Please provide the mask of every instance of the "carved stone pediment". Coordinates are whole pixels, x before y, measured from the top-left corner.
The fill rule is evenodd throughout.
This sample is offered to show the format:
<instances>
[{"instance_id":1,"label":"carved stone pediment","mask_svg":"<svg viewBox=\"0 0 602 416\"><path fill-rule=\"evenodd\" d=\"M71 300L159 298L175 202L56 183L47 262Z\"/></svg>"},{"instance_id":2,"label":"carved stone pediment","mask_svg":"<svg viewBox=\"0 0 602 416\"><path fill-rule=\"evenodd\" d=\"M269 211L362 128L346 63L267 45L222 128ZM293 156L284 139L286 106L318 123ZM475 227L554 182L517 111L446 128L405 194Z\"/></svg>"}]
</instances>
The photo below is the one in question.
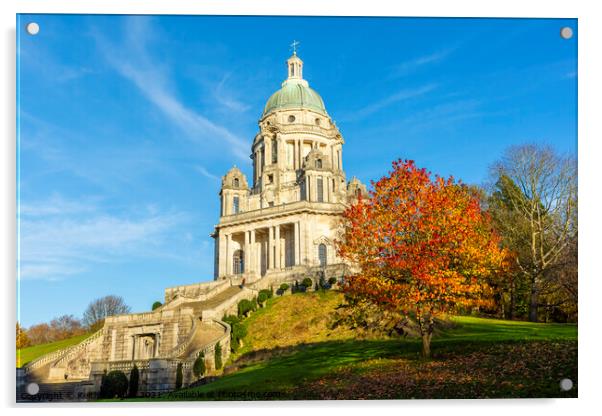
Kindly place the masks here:
<instances>
[{"instance_id":1,"label":"carved stone pediment","mask_svg":"<svg viewBox=\"0 0 602 416\"><path fill-rule=\"evenodd\" d=\"M312 241L314 245L324 244L328 246L333 246L334 244L334 242L330 239L324 236L320 236L320 237Z\"/></svg>"}]
</instances>

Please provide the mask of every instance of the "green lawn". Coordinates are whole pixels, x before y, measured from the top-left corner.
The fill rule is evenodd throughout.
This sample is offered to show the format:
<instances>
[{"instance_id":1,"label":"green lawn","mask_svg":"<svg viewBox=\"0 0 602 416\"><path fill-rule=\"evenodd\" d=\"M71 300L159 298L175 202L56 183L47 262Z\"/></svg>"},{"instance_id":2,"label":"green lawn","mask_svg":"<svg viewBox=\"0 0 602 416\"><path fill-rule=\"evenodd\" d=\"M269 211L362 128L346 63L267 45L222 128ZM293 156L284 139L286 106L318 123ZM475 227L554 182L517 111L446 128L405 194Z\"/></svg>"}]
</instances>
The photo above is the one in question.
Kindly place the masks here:
<instances>
[{"instance_id":1,"label":"green lawn","mask_svg":"<svg viewBox=\"0 0 602 416\"><path fill-rule=\"evenodd\" d=\"M281 318L282 307L304 308L305 314L293 316L298 322L300 316L313 323L316 317L307 312L310 303L320 299L318 294L300 294L273 300L268 308L258 311L246 323L250 330L248 343L233 363L237 370L205 386L185 389L163 396L160 400L334 399L452 398L489 397L576 397L576 388L569 392L560 392L558 385L560 379L567 377L577 382L577 326L569 324L539 324L468 317L453 317L454 326L438 333L432 342L433 360L425 361L420 358L420 340L411 338L403 339L358 340L334 333L333 340L328 340L329 334L323 333L320 325L309 326L305 332L306 342L299 342L301 336L297 334L290 340L282 340L282 334L295 331L289 322L284 329L272 326L274 334L265 329ZM270 339L280 345L275 348L263 348ZM315 314L328 314L330 310L318 309ZM259 327L262 335L256 336Z\"/></svg>"},{"instance_id":2,"label":"green lawn","mask_svg":"<svg viewBox=\"0 0 602 416\"><path fill-rule=\"evenodd\" d=\"M91 335L89 334L82 335L55 342L37 345L17 350L16 364L18 368L39 357L45 354L53 352L60 349L69 347L79 343Z\"/></svg>"}]
</instances>

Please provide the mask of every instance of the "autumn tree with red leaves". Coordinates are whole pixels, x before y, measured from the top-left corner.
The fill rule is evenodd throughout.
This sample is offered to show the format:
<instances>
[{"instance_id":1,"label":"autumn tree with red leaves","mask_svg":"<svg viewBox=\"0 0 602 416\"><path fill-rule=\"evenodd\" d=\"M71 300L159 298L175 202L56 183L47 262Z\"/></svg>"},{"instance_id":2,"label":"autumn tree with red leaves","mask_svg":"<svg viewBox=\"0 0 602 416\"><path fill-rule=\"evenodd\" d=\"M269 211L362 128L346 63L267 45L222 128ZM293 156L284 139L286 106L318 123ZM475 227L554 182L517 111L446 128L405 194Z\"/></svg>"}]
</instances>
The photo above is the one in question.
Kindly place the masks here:
<instances>
[{"instance_id":1,"label":"autumn tree with red leaves","mask_svg":"<svg viewBox=\"0 0 602 416\"><path fill-rule=\"evenodd\" d=\"M481 208L478 196L468 187L449 178L433 177L424 169L417 168L413 161L398 161L393 162L393 172L372 184L374 189L366 199L361 198L344 212L342 239L338 243L338 253L356 266L357 273L347 276L344 288L347 295L399 313L415 322L422 338L422 353L425 358L430 357L430 344L434 328L434 319L438 314L482 306L491 306L492 298L491 279L498 276L503 263L504 253L500 247L498 235L492 229L489 217Z\"/></svg>"}]
</instances>

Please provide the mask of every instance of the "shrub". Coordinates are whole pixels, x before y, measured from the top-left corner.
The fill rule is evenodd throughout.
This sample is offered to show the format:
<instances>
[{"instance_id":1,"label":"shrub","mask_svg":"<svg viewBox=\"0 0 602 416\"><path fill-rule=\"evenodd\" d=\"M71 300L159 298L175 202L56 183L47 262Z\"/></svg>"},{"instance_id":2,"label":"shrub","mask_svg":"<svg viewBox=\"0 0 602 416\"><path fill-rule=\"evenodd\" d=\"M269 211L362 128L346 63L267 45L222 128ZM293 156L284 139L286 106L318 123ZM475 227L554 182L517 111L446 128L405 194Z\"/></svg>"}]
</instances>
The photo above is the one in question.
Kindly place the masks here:
<instances>
[{"instance_id":1,"label":"shrub","mask_svg":"<svg viewBox=\"0 0 602 416\"><path fill-rule=\"evenodd\" d=\"M337 280L335 277L330 277L328 280L328 282L331 286L332 285L336 284Z\"/></svg>"},{"instance_id":2,"label":"shrub","mask_svg":"<svg viewBox=\"0 0 602 416\"><path fill-rule=\"evenodd\" d=\"M289 288L289 285L285 283L282 283L277 292L278 294L282 296Z\"/></svg>"},{"instance_id":3,"label":"shrub","mask_svg":"<svg viewBox=\"0 0 602 416\"><path fill-rule=\"evenodd\" d=\"M242 299L238 304L238 316L241 317L245 316L246 318L250 312L255 310L256 302L256 300L252 301L246 299Z\"/></svg>"},{"instance_id":4,"label":"shrub","mask_svg":"<svg viewBox=\"0 0 602 416\"><path fill-rule=\"evenodd\" d=\"M178 363L176 373L176 378L175 387L176 389L180 389L182 387L183 381L183 367L182 363Z\"/></svg>"},{"instance_id":5,"label":"shrub","mask_svg":"<svg viewBox=\"0 0 602 416\"><path fill-rule=\"evenodd\" d=\"M268 295L264 292L263 291L258 294L257 301L260 306L263 307L265 303L268 299Z\"/></svg>"},{"instance_id":6,"label":"shrub","mask_svg":"<svg viewBox=\"0 0 602 416\"><path fill-rule=\"evenodd\" d=\"M222 318L222 321L229 324L231 327L236 323L241 322L241 319L236 315L227 315Z\"/></svg>"},{"instance_id":7,"label":"shrub","mask_svg":"<svg viewBox=\"0 0 602 416\"><path fill-rule=\"evenodd\" d=\"M307 277L308 278L304 278L301 284L301 285L307 289L313 285L313 282L311 278Z\"/></svg>"},{"instance_id":8,"label":"shrub","mask_svg":"<svg viewBox=\"0 0 602 416\"><path fill-rule=\"evenodd\" d=\"M222 368L222 349L220 343L218 342L215 346L214 353L215 365L215 369L218 370Z\"/></svg>"},{"instance_id":9,"label":"shrub","mask_svg":"<svg viewBox=\"0 0 602 416\"><path fill-rule=\"evenodd\" d=\"M136 365L134 363L134 366L131 371L130 373L129 382L129 389L128 393L129 397L136 397L138 392L139 382L139 371Z\"/></svg>"},{"instance_id":10,"label":"shrub","mask_svg":"<svg viewBox=\"0 0 602 416\"><path fill-rule=\"evenodd\" d=\"M260 296L262 293L269 299L273 297L273 291L269 289L264 289L258 292Z\"/></svg>"},{"instance_id":11,"label":"shrub","mask_svg":"<svg viewBox=\"0 0 602 416\"><path fill-rule=\"evenodd\" d=\"M199 378L205 374L206 370L205 359L204 354L202 351L196 359L193 365L193 372L195 376L195 377Z\"/></svg>"},{"instance_id":12,"label":"shrub","mask_svg":"<svg viewBox=\"0 0 602 416\"><path fill-rule=\"evenodd\" d=\"M155 301L152 305L152 309L153 311L162 306L162 303L158 301Z\"/></svg>"},{"instance_id":13,"label":"shrub","mask_svg":"<svg viewBox=\"0 0 602 416\"><path fill-rule=\"evenodd\" d=\"M236 333L238 338L240 339L244 338L247 334L247 328L243 325L240 323L238 323L234 325L234 329Z\"/></svg>"},{"instance_id":14,"label":"shrub","mask_svg":"<svg viewBox=\"0 0 602 416\"><path fill-rule=\"evenodd\" d=\"M230 342L232 352L236 352L238 349L243 338L246 334L246 329L241 323L241 319L233 314L228 316L224 316L222 320L230 325L231 329L231 344Z\"/></svg>"},{"instance_id":15,"label":"shrub","mask_svg":"<svg viewBox=\"0 0 602 416\"><path fill-rule=\"evenodd\" d=\"M232 325L231 338L231 351L236 352L239 348L241 346L242 340L247 334L247 330L245 326L240 323L235 323Z\"/></svg>"},{"instance_id":16,"label":"shrub","mask_svg":"<svg viewBox=\"0 0 602 416\"><path fill-rule=\"evenodd\" d=\"M105 369L102 376L101 377L101 381L99 395L100 398L105 398L108 396L106 391L107 387L106 379L107 375L107 370Z\"/></svg>"},{"instance_id":17,"label":"shrub","mask_svg":"<svg viewBox=\"0 0 602 416\"><path fill-rule=\"evenodd\" d=\"M103 377L100 391L101 391L102 398L107 398L111 399L116 397L121 398L125 397L127 395L129 382L125 374L121 371L116 370L110 372Z\"/></svg>"}]
</instances>

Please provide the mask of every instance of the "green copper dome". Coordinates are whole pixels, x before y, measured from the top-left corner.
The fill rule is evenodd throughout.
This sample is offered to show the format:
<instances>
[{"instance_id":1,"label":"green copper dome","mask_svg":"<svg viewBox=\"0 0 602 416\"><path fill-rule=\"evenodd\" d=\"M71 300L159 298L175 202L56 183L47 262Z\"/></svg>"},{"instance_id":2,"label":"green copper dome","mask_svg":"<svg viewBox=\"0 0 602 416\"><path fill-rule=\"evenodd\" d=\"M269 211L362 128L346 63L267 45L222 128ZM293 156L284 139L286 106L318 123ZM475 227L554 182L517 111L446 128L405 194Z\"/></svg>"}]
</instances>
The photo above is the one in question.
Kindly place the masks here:
<instances>
[{"instance_id":1,"label":"green copper dome","mask_svg":"<svg viewBox=\"0 0 602 416\"><path fill-rule=\"evenodd\" d=\"M295 80L287 80L283 85L281 89L275 92L268 100L263 113L264 116L275 110L291 108L305 108L327 115L323 100L317 92L308 86L306 82L302 82Z\"/></svg>"},{"instance_id":2,"label":"green copper dome","mask_svg":"<svg viewBox=\"0 0 602 416\"><path fill-rule=\"evenodd\" d=\"M282 84L281 89L275 92L268 100L264 109L263 116L265 116L273 111L283 109L302 108L312 110L327 116L326 110L322 99L318 93L310 87L307 81L303 79L303 62L297 55L295 51L291 57L287 60L288 77Z\"/></svg>"}]
</instances>

